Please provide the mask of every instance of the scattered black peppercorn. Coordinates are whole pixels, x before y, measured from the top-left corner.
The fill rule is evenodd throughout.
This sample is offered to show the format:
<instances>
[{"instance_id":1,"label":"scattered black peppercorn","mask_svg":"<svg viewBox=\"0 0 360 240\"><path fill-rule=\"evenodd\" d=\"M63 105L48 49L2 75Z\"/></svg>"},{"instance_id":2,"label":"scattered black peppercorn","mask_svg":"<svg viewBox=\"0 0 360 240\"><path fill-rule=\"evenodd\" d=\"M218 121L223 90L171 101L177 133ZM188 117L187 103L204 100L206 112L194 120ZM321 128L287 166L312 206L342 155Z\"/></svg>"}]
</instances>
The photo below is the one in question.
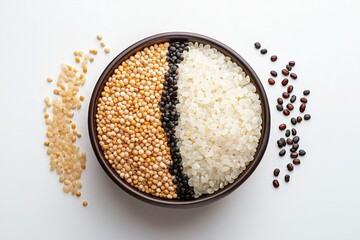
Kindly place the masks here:
<instances>
[{"instance_id":1,"label":"scattered black peppercorn","mask_svg":"<svg viewBox=\"0 0 360 240\"><path fill-rule=\"evenodd\" d=\"M309 114L305 114L304 117L305 120L310 120L311 119L311 115Z\"/></svg>"},{"instance_id":2,"label":"scattered black peppercorn","mask_svg":"<svg viewBox=\"0 0 360 240\"><path fill-rule=\"evenodd\" d=\"M261 44L259 42L255 42L254 46L255 46L256 49L260 49L261 48Z\"/></svg>"},{"instance_id":3,"label":"scattered black peppercorn","mask_svg":"<svg viewBox=\"0 0 360 240\"><path fill-rule=\"evenodd\" d=\"M277 167L275 170L274 168L274 176L277 177L279 175L280 171Z\"/></svg>"},{"instance_id":4,"label":"scattered black peppercorn","mask_svg":"<svg viewBox=\"0 0 360 240\"><path fill-rule=\"evenodd\" d=\"M300 116L297 117L297 122L300 123L302 121L302 117Z\"/></svg>"},{"instance_id":5,"label":"scattered black peppercorn","mask_svg":"<svg viewBox=\"0 0 360 240\"><path fill-rule=\"evenodd\" d=\"M279 187L279 183L278 180L274 179L276 180L273 180L273 185L276 189L277 188Z\"/></svg>"},{"instance_id":6,"label":"scattered black peppercorn","mask_svg":"<svg viewBox=\"0 0 360 240\"><path fill-rule=\"evenodd\" d=\"M292 95L290 99L290 102L293 103L296 101L296 95Z\"/></svg>"},{"instance_id":7,"label":"scattered black peppercorn","mask_svg":"<svg viewBox=\"0 0 360 240\"><path fill-rule=\"evenodd\" d=\"M285 136L287 137L291 136L289 135L291 134L289 129L287 129L285 133Z\"/></svg>"},{"instance_id":8,"label":"scattered black peppercorn","mask_svg":"<svg viewBox=\"0 0 360 240\"><path fill-rule=\"evenodd\" d=\"M281 156L281 157L285 155L286 154L286 150L284 149L283 149L279 152L279 156Z\"/></svg>"},{"instance_id":9,"label":"scattered black peppercorn","mask_svg":"<svg viewBox=\"0 0 360 240\"><path fill-rule=\"evenodd\" d=\"M290 180L290 175L286 174L284 177L285 182L289 182Z\"/></svg>"},{"instance_id":10,"label":"scattered black peppercorn","mask_svg":"<svg viewBox=\"0 0 360 240\"><path fill-rule=\"evenodd\" d=\"M290 163L287 164L287 168L289 171L293 171L294 168L292 164Z\"/></svg>"}]
</instances>

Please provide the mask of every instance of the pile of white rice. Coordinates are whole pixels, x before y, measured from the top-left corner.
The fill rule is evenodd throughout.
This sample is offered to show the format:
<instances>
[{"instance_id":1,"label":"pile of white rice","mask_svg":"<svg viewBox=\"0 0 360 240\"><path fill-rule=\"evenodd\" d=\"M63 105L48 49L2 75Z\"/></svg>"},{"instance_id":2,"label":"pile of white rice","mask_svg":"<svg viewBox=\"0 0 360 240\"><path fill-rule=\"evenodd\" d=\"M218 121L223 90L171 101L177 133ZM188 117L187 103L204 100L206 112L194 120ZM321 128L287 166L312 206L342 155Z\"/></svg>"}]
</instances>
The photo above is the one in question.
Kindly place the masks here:
<instances>
[{"instance_id":1,"label":"pile of white rice","mask_svg":"<svg viewBox=\"0 0 360 240\"><path fill-rule=\"evenodd\" d=\"M180 102L177 106L177 110L181 113L179 120L179 124L176 128L176 134L179 140L180 151L183 162L184 172L189 176L189 185L194 187L195 197L205 194L210 194L233 182L253 159L261 136L261 103L255 87L240 67L229 58L210 46L196 43L189 43L189 52L183 52L184 59L179 65L178 98Z\"/></svg>"}]
</instances>

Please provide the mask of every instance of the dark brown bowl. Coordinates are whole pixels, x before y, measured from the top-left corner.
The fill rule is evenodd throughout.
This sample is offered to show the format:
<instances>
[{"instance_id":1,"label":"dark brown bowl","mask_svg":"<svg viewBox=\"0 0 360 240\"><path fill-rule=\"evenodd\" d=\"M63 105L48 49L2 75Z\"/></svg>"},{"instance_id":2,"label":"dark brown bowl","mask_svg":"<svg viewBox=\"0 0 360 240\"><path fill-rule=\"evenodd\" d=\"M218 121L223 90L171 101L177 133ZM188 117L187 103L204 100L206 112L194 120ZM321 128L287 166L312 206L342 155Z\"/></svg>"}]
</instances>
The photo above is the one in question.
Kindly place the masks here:
<instances>
[{"instance_id":1,"label":"dark brown bowl","mask_svg":"<svg viewBox=\"0 0 360 240\"><path fill-rule=\"evenodd\" d=\"M229 194L242 184L252 173L256 168L260 162L266 149L268 143L270 132L270 111L266 93L259 78L247 62L237 53L232 49L220 42L209 37L193 33L179 32L170 32L151 36L136 43L126 49L116 57L105 69L99 79L93 91L89 106L88 119L88 128L91 143L96 156L100 164L109 177L119 186L125 191L135 197L145 202L157 205L171 207L191 207L203 205L219 199ZM172 200L162 199L142 192L124 181L113 169L104 156L97 138L97 131L95 118L97 106L97 102L101 92L106 82L113 73L116 68L125 60L144 48L152 45L172 41L189 41L207 44L217 49L225 55L229 57L241 67L250 78L252 82L255 86L259 95L262 105L262 135L254 158L234 182L210 195L204 195L196 199L190 200Z\"/></svg>"}]
</instances>

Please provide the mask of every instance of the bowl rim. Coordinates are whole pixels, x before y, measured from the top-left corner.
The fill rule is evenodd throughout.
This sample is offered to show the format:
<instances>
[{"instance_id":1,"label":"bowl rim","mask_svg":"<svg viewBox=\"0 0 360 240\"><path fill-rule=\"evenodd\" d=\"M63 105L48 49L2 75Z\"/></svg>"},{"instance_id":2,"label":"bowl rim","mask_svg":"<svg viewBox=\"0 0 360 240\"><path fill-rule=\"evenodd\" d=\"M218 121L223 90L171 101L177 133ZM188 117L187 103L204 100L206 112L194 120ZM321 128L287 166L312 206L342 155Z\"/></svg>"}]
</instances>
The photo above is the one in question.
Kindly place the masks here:
<instances>
[{"instance_id":1,"label":"bowl rim","mask_svg":"<svg viewBox=\"0 0 360 240\"><path fill-rule=\"evenodd\" d=\"M99 163L108 176L123 190L136 198L149 203L161 206L174 207L191 207L203 205L212 202L229 194L237 188L250 177L260 162L264 154L267 147L270 134L270 111L267 96L263 86L258 76L248 63L235 51L226 45L212 38L199 34L187 32L166 32L147 37L135 43L124 50L113 59L104 70L100 76L93 90L89 105L88 116L88 128L90 141L96 157ZM95 117L97 109L97 101L105 84L116 68L125 60L136 53L138 51L157 43L171 42L172 41L188 41L197 42L210 45L229 57L240 66L255 86L261 102L262 112L262 124L261 137L253 160L248 164L246 168L238 177L234 182L219 190L212 194L202 196L196 199L188 200L163 199L146 193L141 191L127 183L118 175L105 158L97 138L97 130Z\"/></svg>"}]
</instances>

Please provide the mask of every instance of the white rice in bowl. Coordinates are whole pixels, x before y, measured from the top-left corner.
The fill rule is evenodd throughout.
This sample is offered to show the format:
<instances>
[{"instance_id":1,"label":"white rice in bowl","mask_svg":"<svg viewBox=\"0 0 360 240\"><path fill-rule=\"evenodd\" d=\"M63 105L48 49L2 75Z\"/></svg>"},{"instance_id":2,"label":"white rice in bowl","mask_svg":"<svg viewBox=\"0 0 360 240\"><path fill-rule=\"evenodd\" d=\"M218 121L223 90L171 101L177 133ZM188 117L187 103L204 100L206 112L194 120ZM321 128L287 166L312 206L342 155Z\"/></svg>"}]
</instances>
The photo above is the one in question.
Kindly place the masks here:
<instances>
[{"instance_id":1,"label":"white rice in bowl","mask_svg":"<svg viewBox=\"0 0 360 240\"><path fill-rule=\"evenodd\" d=\"M228 57L210 46L196 43L189 43L189 51L183 53L184 60L179 64L178 99L177 111L181 113L178 126L175 128L183 164L184 172L189 176L189 185L194 188L195 197L213 193L218 190L233 182L253 159L261 136L262 121L261 114L261 102L254 86L241 68Z\"/></svg>"}]
</instances>

